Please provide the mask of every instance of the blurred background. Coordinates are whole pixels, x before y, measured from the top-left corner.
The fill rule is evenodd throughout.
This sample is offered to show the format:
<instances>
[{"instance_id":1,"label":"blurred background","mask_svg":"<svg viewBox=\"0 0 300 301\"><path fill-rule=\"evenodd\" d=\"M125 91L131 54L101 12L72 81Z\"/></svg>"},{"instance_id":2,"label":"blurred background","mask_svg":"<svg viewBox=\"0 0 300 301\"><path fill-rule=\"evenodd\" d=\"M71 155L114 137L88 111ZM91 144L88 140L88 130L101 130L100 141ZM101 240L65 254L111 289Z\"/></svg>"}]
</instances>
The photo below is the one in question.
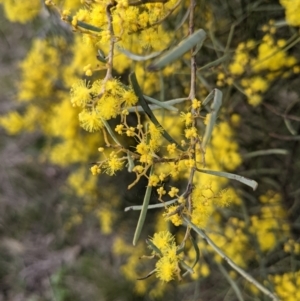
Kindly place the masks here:
<instances>
[{"instance_id":1,"label":"blurred background","mask_svg":"<svg viewBox=\"0 0 300 301\"><path fill-rule=\"evenodd\" d=\"M96 64L97 48L84 46L80 34L72 32L72 27L61 21L59 15L39 1L21 5L9 0L0 0L0 7L0 222L0 300L55 300L59 301L100 300L269 300L217 258L203 242L199 242L201 258L197 273L180 282L160 283L154 276L144 281L135 280L144 276L154 268L155 262L139 258L150 253L143 240L159 229L164 229L161 212L149 212L139 245L134 248L131 243L139 212L124 212L125 207L141 203L147 181L142 181L128 192L127 187L136 178L125 171L113 177L106 176L94 177L89 170L92 162L98 159L97 148L103 144L100 134L89 134L80 129L77 118L78 112L70 105L69 92L75 78L86 78L82 69L87 63ZM199 71L199 88L197 98L202 99L215 87L221 89L224 95L222 111L218 123L228 125L213 136L213 146L233 155L223 160L223 169L254 179L260 184L255 192L237 183L226 183L234 197L231 207L218 209L208 224L206 230L225 253L283 300L300 301L300 155L300 102L299 25L288 19L291 8L274 0L242 1L200 1L197 5L197 28L204 28L211 37L197 56ZM165 73L164 92L166 99L181 97L189 86L188 69L185 56L172 70ZM172 31L172 26L185 15L187 4L183 1L173 19L165 25L166 31ZM209 63L221 57L234 25L225 69L222 63L204 67ZM119 54L119 64L115 73L125 79L131 69L120 61L125 59ZM155 87L161 85L153 81L144 87L154 98L163 95ZM81 7L80 1L61 1L59 5L74 11ZM236 295L229 279L233 279L242 292L242 298ZM170 229L180 237L184 231L169 225ZM241 159L239 164L229 167L237 155ZM216 136L221 135L225 140L219 145ZM300 16L299 3L295 10ZM102 77L100 71L94 77Z\"/></svg>"}]
</instances>

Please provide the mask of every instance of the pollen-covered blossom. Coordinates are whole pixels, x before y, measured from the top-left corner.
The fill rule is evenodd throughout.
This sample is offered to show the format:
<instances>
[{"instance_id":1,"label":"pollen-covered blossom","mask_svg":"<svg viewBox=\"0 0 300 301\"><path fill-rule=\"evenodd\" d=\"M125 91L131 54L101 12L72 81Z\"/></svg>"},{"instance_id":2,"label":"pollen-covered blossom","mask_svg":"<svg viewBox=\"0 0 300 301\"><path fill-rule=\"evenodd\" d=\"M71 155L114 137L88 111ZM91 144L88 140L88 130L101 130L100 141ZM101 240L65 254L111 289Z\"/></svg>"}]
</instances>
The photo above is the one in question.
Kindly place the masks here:
<instances>
[{"instance_id":1,"label":"pollen-covered blossom","mask_svg":"<svg viewBox=\"0 0 300 301\"><path fill-rule=\"evenodd\" d=\"M160 181L158 176L153 174L154 175L150 175L148 183L149 186L155 186L153 187L157 186Z\"/></svg>"},{"instance_id":2,"label":"pollen-covered blossom","mask_svg":"<svg viewBox=\"0 0 300 301\"><path fill-rule=\"evenodd\" d=\"M135 128L133 127L131 127L126 130L126 135L129 137L134 137L135 135Z\"/></svg>"},{"instance_id":3,"label":"pollen-covered blossom","mask_svg":"<svg viewBox=\"0 0 300 301\"><path fill-rule=\"evenodd\" d=\"M175 278L174 277L174 276L179 273L178 260L173 260L169 257L168 256L164 256L158 260L156 264L156 277L165 282L168 282Z\"/></svg>"},{"instance_id":4,"label":"pollen-covered blossom","mask_svg":"<svg viewBox=\"0 0 300 301\"><path fill-rule=\"evenodd\" d=\"M283 274L278 274L270 276L269 278L274 284L275 290L279 297L281 301L293 301L300 300L300 289L299 291L300 283L300 272L298 269L298 271L282 273Z\"/></svg>"},{"instance_id":5,"label":"pollen-covered blossom","mask_svg":"<svg viewBox=\"0 0 300 301\"><path fill-rule=\"evenodd\" d=\"M149 131L151 138L149 142L149 147L151 151L155 152L159 150L160 144L160 140L162 136L162 132L163 130L152 123L150 123L149 127Z\"/></svg>"},{"instance_id":6,"label":"pollen-covered blossom","mask_svg":"<svg viewBox=\"0 0 300 301\"><path fill-rule=\"evenodd\" d=\"M117 171L122 169L124 165L124 162L119 158L118 157L113 151L110 155L110 156L105 165L106 167L106 173L109 175L114 175L116 171Z\"/></svg>"},{"instance_id":7,"label":"pollen-covered blossom","mask_svg":"<svg viewBox=\"0 0 300 301\"><path fill-rule=\"evenodd\" d=\"M137 165L133 168L133 172L136 172L140 174L144 171L144 167L141 165Z\"/></svg>"},{"instance_id":8,"label":"pollen-covered blossom","mask_svg":"<svg viewBox=\"0 0 300 301\"><path fill-rule=\"evenodd\" d=\"M91 101L91 90L86 81L82 80L79 80L75 83L74 83L72 87L70 92L71 94L71 102L73 106L83 107L88 103Z\"/></svg>"},{"instance_id":9,"label":"pollen-covered blossom","mask_svg":"<svg viewBox=\"0 0 300 301\"><path fill-rule=\"evenodd\" d=\"M103 126L99 113L95 110L89 111L91 110L84 110L79 114L79 118L80 126L84 129L89 132L92 132L100 130Z\"/></svg>"},{"instance_id":10,"label":"pollen-covered blossom","mask_svg":"<svg viewBox=\"0 0 300 301\"><path fill-rule=\"evenodd\" d=\"M165 219L165 220L169 220L176 226L182 225L183 223L183 221L181 217L178 213L177 211L179 206L177 205L172 205L167 208L165 213L163 215Z\"/></svg>"},{"instance_id":11,"label":"pollen-covered blossom","mask_svg":"<svg viewBox=\"0 0 300 301\"><path fill-rule=\"evenodd\" d=\"M184 160L184 164L189 168L193 168L195 165L195 160L191 158L187 160Z\"/></svg>"},{"instance_id":12,"label":"pollen-covered blossom","mask_svg":"<svg viewBox=\"0 0 300 301\"><path fill-rule=\"evenodd\" d=\"M188 139L192 138L196 138L197 136L197 129L194 127L190 127L192 128L185 129L185 137Z\"/></svg>"},{"instance_id":13,"label":"pollen-covered blossom","mask_svg":"<svg viewBox=\"0 0 300 301\"><path fill-rule=\"evenodd\" d=\"M152 243L163 253L165 252L165 250L169 249L169 247L175 244L175 239L173 235L168 231L161 231L159 232L154 234L153 238L151 238Z\"/></svg>"},{"instance_id":14,"label":"pollen-covered blossom","mask_svg":"<svg viewBox=\"0 0 300 301\"><path fill-rule=\"evenodd\" d=\"M192 100L192 108L195 109L199 109L201 106L201 102L195 98L195 99Z\"/></svg>"},{"instance_id":15,"label":"pollen-covered blossom","mask_svg":"<svg viewBox=\"0 0 300 301\"><path fill-rule=\"evenodd\" d=\"M122 124L120 124L116 126L115 129L116 132L121 135L123 133L124 125Z\"/></svg>"},{"instance_id":16,"label":"pollen-covered blossom","mask_svg":"<svg viewBox=\"0 0 300 301\"><path fill-rule=\"evenodd\" d=\"M137 154L138 153L142 155L147 154L149 152L149 148L147 144L143 141L139 143L136 147Z\"/></svg>"},{"instance_id":17,"label":"pollen-covered blossom","mask_svg":"<svg viewBox=\"0 0 300 301\"><path fill-rule=\"evenodd\" d=\"M255 215L251 217L251 223L250 232L255 234L257 238L260 248L263 252L268 251L274 247L280 239L281 239L288 233L290 229L289 224L287 220L287 215L285 211L282 206L282 202L280 194L269 191L268 190L267 194L261 196L260 200L262 204L260 215Z\"/></svg>"},{"instance_id":18,"label":"pollen-covered blossom","mask_svg":"<svg viewBox=\"0 0 300 301\"><path fill-rule=\"evenodd\" d=\"M167 193L165 192L167 191L165 191L163 186L162 186L158 188L157 191L158 194L160 198Z\"/></svg>"},{"instance_id":19,"label":"pollen-covered blossom","mask_svg":"<svg viewBox=\"0 0 300 301\"><path fill-rule=\"evenodd\" d=\"M101 170L98 165L94 164L96 165L93 165L90 169L93 175L97 175L101 173Z\"/></svg>"},{"instance_id":20,"label":"pollen-covered blossom","mask_svg":"<svg viewBox=\"0 0 300 301\"><path fill-rule=\"evenodd\" d=\"M137 103L138 99L134 92L132 91L134 90L125 90L123 93L123 99L125 103L125 105L129 107L135 105Z\"/></svg>"},{"instance_id":21,"label":"pollen-covered blossom","mask_svg":"<svg viewBox=\"0 0 300 301\"><path fill-rule=\"evenodd\" d=\"M286 20L289 25L294 26L300 26L300 20L299 16L300 12L300 0L280 0L280 4L285 8Z\"/></svg>"},{"instance_id":22,"label":"pollen-covered blossom","mask_svg":"<svg viewBox=\"0 0 300 301\"><path fill-rule=\"evenodd\" d=\"M167 282L171 281L180 271L178 264L179 258L177 254L177 249L174 236L168 231L160 231L162 232L155 233L153 238L151 240L155 246L160 252L158 255L154 249L153 253L161 258L156 262L156 274L157 278L161 279L162 281Z\"/></svg>"},{"instance_id":23,"label":"pollen-covered blossom","mask_svg":"<svg viewBox=\"0 0 300 301\"><path fill-rule=\"evenodd\" d=\"M171 189L168 193L170 197L175 197L179 191L179 189L175 187L171 187Z\"/></svg>"},{"instance_id":24,"label":"pollen-covered blossom","mask_svg":"<svg viewBox=\"0 0 300 301\"><path fill-rule=\"evenodd\" d=\"M41 1L39 0L26 0L20 1L10 0L6 0L4 1L0 1L0 3L4 5L4 10L7 18L12 22L16 22L25 23L31 20L35 17L37 16L41 9Z\"/></svg>"},{"instance_id":25,"label":"pollen-covered blossom","mask_svg":"<svg viewBox=\"0 0 300 301\"><path fill-rule=\"evenodd\" d=\"M8 115L2 116L0 118L0 125L5 128L7 132L11 135L14 135L20 133L20 131L22 131L24 126L24 122L21 115L17 112L16 111L12 111L7 114Z\"/></svg>"},{"instance_id":26,"label":"pollen-covered blossom","mask_svg":"<svg viewBox=\"0 0 300 301\"><path fill-rule=\"evenodd\" d=\"M268 70L273 71L277 71L286 67L290 67L296 64L297 60L294 56L289 56L286 51L285 51L279 46L275 42L274 38L267 33L263 38L263 42L259 45L257 58L251 61L251 65L254 71L258 72Z\"/></svg>"},{"instance_id":27,"label":"pollen-covered blossom","mask_svg":"<svg viewBox=\"0 0 300 301\"><path fill-rule=\"evenodd\" d=\"M48 40L35 39L30 51L20 65L22 73L21 80L19 84L18 100L25 101L40 100L38 99L48 100L48 97L53 97L53 90L55 86L55 82L59 79L59 71L60 60L59 47L54 47Z\"/></svg>"},{"instance_id":28,"label":"pollen-covered blossom","mask_svg":"<svg viewBox=\"0 0 300 301\"><path fill-rule=\"evenodd\" d=\"M171 143L173 144L169 144L167 147L167 150L170 155L174 154L177 148L175 143Z\"/></svg>"},{"instance_id":29,"label":"pollen-covered blossom","mask_svg":"<svg viewBox=\"0 0 300 301\"><path fill-rule=\"evenodd\" d=\"M185 123L186 126L190 126L192 124L193 120L192 113L190 112L186 113L182 112L180 115L182 119Z\"/></svg>"}]
</instances>

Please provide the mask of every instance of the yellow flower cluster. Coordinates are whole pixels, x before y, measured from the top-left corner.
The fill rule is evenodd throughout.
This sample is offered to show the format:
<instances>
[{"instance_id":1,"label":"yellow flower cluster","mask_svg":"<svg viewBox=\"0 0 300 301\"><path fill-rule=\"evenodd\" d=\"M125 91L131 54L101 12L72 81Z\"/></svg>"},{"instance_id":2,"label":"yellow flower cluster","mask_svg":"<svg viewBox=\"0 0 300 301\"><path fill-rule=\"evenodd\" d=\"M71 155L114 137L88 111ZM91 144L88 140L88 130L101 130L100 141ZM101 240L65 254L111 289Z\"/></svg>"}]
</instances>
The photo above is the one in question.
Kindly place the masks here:
<instances>
[{"instance_id":1,"label":"yellow flower cluster","mask_svg":"<svg viewBox=\"0 0 300 301\"><path fill-rule=\"evenodd\" d=\"M177 249L175 239L170 232L166 231L162 231L154 234L151 240L154 245L159 249L159 253L153 249L153 254L160 257L156 264L156 276L164 282L168 282L175 278L174 276L178 275L180 271L178 264L179 257L177 254Z\"/></svg>"},{"instance_id":2,"label":"yellow flower cluster","mask_svg":"<svg viewBox=\"0 0 300 301\"><path fill-rule=\"evenodd\" d=\"M300 271L298 271L294 273L293 272L285 273L281 275L269 276L270 279L274 284L276 292L282 301L293 301L300 300L300 289L299 291L300 283Z\"/></svg>"},{"instance_id":3,"label":"yellow flower cluster","mask_svg":"<svg viewBox=\"0 0 300 301\"><path fill-rule=\"evenodd\" d=\"M288 54L284 47L287 46L287 40L275 38L276 29L273 25L274 21L270 20L269 25L263 26L263 31L266 31L259 46L252 40L240 43L238 46L230 64L229 63L228 70L230 75L226 76L223 72L219 73L217 77L217 85L222 86L226 84L232 85L234 81L239 82L240 85L248 99L248 103L253 106L259 105L262 101L262 96L269 88L271 83L276 79L282 76L285 77L289 76L292 72L291 71L298 61L294 56ZM266 75L262 77L261 73L266 73Z\"/></svg>"},{"instance_id":4,"label":"yellow flower cluster","mask_svg":"<svg viewBox=\"0 0 300 301\"><path fill-rule=\"evenodd\" d=\"M230 200L228 190L222 190L216 193L212 189L211 185L207 185L203 186L197 185L193 191L192 195L193 205L193 209L191 217L191 221L196 225L201 228L205 228L208 223L209 219L215 210L216 207L223 207L229 205Z\"/></svg>"},{"instance_id":5,"label":"yellow flower cluster","mask_svg":"<svg viewBox=\"0 0 300 301\"><path fill-rule=\"evenodd\" d=\"M41 1L39 0L25 0L21 1L9 0L0 0L0 4L3 4L6 17L12 22L16 22L25 23L30 21L38 15L41 9Z\"/></svg>"},{"instance_id":6,"label":"yellow flower cluster","mask_svg":"<svg viewBox=\"0 0 300 301\"><path fill-rule=\"evenodd\" d=\"M300 26L299 13L300 15L300 1L298 0L280 0L280 4L285 8L286 20L289 25L294 26Z\"/></svg>"},{"instance_id":7,"label":"yellow flower cluster","mask_svg":"<svg viewBox=\"0 0 300 301\"><path fill-rule=\"evenodd\" d=\"M284 237L288 236L290 229L287 219L287 215L285 210L282 207L280 194L268 191L266 195L262 195L260 198L262 205L259 215L255 215L251 217L251 223L250 232L254 234L257 238L261 251L265 252L270 250Z\"/></svg>"},{"instance_id":8,"label":"yellow flower cluster","mask_svg":"<svg viewBox=\"0 0 300 301\"><path fill-rule=\"evenodd\" d=\"M83 110L79 115L79 124L87 131L92 132L97 131L103 127L103 120L108 120L117 116L126 108L134 105L138 100L132 89L124 87L117 79L110 79L112 80L104 81L100 80L94 81L92 85L83 80L79 80L71 87L71 105L83 108Z\"/></svg>"},{"instance_id":9,"label":"yellow flower cluster","mask_svg":"<svg viewBox=\"0 0 300 301\"><path fill-rule=\"evenodd\" d=\"M210 224L210 228L212 232L209 236L216 244L219 248L223 250L228 257L234 259L234 262L243 268L247 267L248 261L252 259L255 253L254 251L249 249L250 242L249 241L249 237L247 234L247 230L245 222L236 218L230 218L226 224L224 230L220 229L221 224L216 223L216 220L212 220ZM201 246L207 249L208 251L214 253L210 246L205 246L202 242ZM221 257L217 255L214 257L217 262L221 262Z\"/></svg>"},{"instance_id":10,"label":"yellow flower cluster","mask_svg":"<svg viewBox=\"0 0 300 301\"><path fill-rule=\"evenodd\" d=\"M58 71L58 67L60 63L59 49L51 45L48 41L44 40L38 40L34 40L31 50L28 53L26 58L20 65L22 76L21 82L20 82L18 98L21 101L35 101L48 98L52 95L54 87L59 77Z\"/></svg>"}]
</instances>

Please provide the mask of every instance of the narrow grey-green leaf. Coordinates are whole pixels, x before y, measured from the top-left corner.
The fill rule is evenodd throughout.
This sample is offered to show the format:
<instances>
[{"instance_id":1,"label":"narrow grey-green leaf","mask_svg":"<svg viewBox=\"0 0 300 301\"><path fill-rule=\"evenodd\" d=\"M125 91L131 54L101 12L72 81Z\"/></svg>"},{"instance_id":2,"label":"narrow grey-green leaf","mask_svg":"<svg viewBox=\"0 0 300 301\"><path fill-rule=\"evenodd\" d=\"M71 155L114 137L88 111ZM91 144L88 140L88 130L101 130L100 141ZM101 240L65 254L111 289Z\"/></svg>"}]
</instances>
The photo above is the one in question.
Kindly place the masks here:
<instances>
[{"instance_id":1,"label":"narrow grey-green leaf","mask_svg":"<svg viewBox=\"0 0 300 301\"><path fill-rule=\"evenodd\" d=\"M192 236L190 236L190 239L194 248L196 255L194 262L192 266L192 268L194 268L198 261L200 257L200 251L196 241L194 240Z\"/></svg>"},{"instance_id":2,"label":"narrow grey-green leaf","mask_svg":"<svg viewBox=\"0 0 300 301\"><path fill-rule=\"evenodd\" d=\"M164 101L160 101L151 97L144 95L144 98L150 102L159 106L162 108L172 111L178 111L178 109L170 105Z\"/></svg>"},{"instance_id":3,"label":"narrow grey-green leaf","mask_svg":"<svg viewBox=\"0 0 300 301\"><path fill-rule=\"evenodd\" d=\"M185 39L177 46L168 51L160 58L155 62L154 62L147 67L148 72L149 71L157 71L179 58L188 51L198 44L199 44L203 43L206 37L206 33L203 29L199 29Z\"/></svg>"},{"instance_id":4,"label":"narrow grey-green leaf","mask_svg":"<svg viewBox=\"0 0 300 301\"><path fill-rule=\"evenodd\" d=\"M102 29L97 27L81 21L77 21L77 26L81 27L85 29L97 32L101 32L102 30ZM71 23L73 19L73 17L72 16L68 16L67 15L66 20Z\"/></svg>"},{"instance_id":5,"label":"narrow grey-green leaf","mask_svg":"<svg viewBox=\"0 0 300 301\"><path fill-rule=\"evenodd\" d=\"M135 166L134 161L131 156L129 152L127 153L128 167L128 172L132 172L132 171Z\"/></svg>"},{"instance_id":6,"label":"narrow grey-green leaf","mask_svg":"<svg viewBox=\"0 0 300 301\"><path fill-rule=\"evenodd\" d=\"M162 253L150 239L147 239L146 242L152 250L161 256L162 256Z\"/></svg>"},{"instance_id":7,"label":"narrow grey-green leaf","mask_svg":"<svg viewBox=\"0 0 300 301\"><path fill-rule=\"evenodd\" d=\"M139 103L142 107L144 111L150 119L153 124L162 130L162 133L163 137L171 143L175 143L175 144L179 150L185 151L184 150L165 130L160 124L149 107L144 97L140 87L137 81L136 76L134 72L133 72L129 75L129 79L135 93L138 97L139 99Z\"/></svg>"},{"instance_id":8,"label":"narrow grey-green leaf","mask_svg":"<svg viewBox=\"0 0 300 301\"><path fill-rule=\"evenodd\" d=\"M153 275L156 271L156 269L153 270L146 275L146 276L139 278L136 279L138 280L144 280L148 278Z\"/></svg>"},{"instance_id":9,"label":"narrow grey-green leaf","mask_svg":"<svg viewBox=\"0 0 300 301\"><path fill-rule=\"evenodd\" d=\"M186 271L183 275L183 277L187 275L188 273L192 273L190 274L194 273L193 269L182 260L180 260L180 263L182 266Z\"/></svg>"},{"instance_id":10,"label":"narrow grey-green leaf","mask_svg":"<svg viewBox=\"0 0 300 301\"><path fill-rule=\"evenodd\" d=\"M212 104L210 108L211 109L210 116L208 123L205 130L204 136L202 142L202 148L205 150L207 144L211 137L212 133L217 117L218 112L222 104L222 93L220 90L216 89L214 89L213 92L214 96ZM205 100L203 105L204 105L210 100L212 96L211 93L207 96L208 101Z\"/></svg>"},{"instance_id":11,"label":"narrow grey-green leaf","mask_svg":"<svg viewBox=\"0 0 300 301\"><path fill-rule=\"evenodd\" d=\"M106 63L107 59L106 61L105 55L102 50L98 49L98 56L97 54L96 58L103 63Z\"/></svg>"},{"instance_id":12,"label":"narrow grey-green leaf","mask_svg":"<svg viewBox=\"0 0 300 301\"><path fill-rule=\"evenodd\" d=\"M125 49L120 47L121 46L115 45L117 46L117 50L124 54L125 55L132 60L137 61L145 61L156 57L161 54L161 51L157 52L154 52L150 54L142 56L143 55L138 55L131 52Z\"/></svg>"},{"instance_id":13,"label":"narrow grey-green leaf","mask_svg":"<svg viewBox=\"0 0 300 301\"><path fill-rule=\"evenodd\" d=\"M257 182L251 179L245 178L245 177L230 173L218 171L209 170L201 169L197 169L199 168L195 169L200 172L216 176L223 177L230 179L236 180L250 187L254 190L256 190L258 183Z\"/></svg>"},{"instance_id":14,"label":"narrow grey-green leaf","mask_svg":"<svg viewBox=\"0 0 300 301\"><path fill-rule=\"evenodd\" d=\"M193 269L199 260L200 256L200 251L198 246L196 242L192 237L191 235L190 238L190 239L194 248L196 255L194 262L191 268L192 269ZM185 275L190 271L186 271L183 275L183 276L187 276Z\"/></svg>"},{"instance_id":15,"label":"narrow grey-green leaf","mask_svg":"<svg viewBox=\"0 0 300 301\"><path fill-rule=\"evenodd\" d=\"M267 150L261 150L248 153L244 155L243 154L243 158L252 158L257 156L274 155L288 155L288 150L282 149L271 149Z\"/></svg>"},{"instance_id":16,"label":"narrow grey-green leaf","mask_svg":"<svg viewBox=\"0 0 300 301\"><path fill-rule=\"evenodd\" d=\"M284 117L284 122L288 130L293 136L297 135L297 131L294 128L291 122L288 118ZM298 98L297 100L289 104L286 110L285 109L285 114L289 114L287 113L299 102Z\"/></svg>"},{"instance_id":17,"label":"narrow grey-green leaf","mask_svg":"<svg viewBox=\"0 0 300 301\"><path fill-rule=\"evenodd\" d=\"M165 207L174 203L178 200L177 198L163 203L153 204L148 206L148 209L155 209ZM136 210L138 211L142 209L142 206L138 205L134 206L130 206L125 208L124 211L126 212L132 210Z\"/></svg>"},{"instance_id":18,"label":"narrow grey-green leaf","mask_svg":"<svg viewBox=\"0 0 300 301\"><path fill-rule=\"evenodd\" d=\"M117 145L122 146L120 142L118 140L114 132L111 128L107 121L105 119L101 118L101 120L108 132L111 137L115 142Z\"/></svg>"},{"instance_id":19,"label":"narrow grey-green leaf","mask_svg":"<svg viewBox=\"0 0 300 301\"><path fill-rule=\"evenodd\" d=\"M228 55L225 55L216 60L206 64L206 65L203 66L197 69L197 72L199 72L203 71L207 69L218 65L230 57L230 55L226 54Z\"/></svg>"},{"instance_id":20,"label":"narrow grey-green leaf","mask_svg":"<svg viewBox=\"0 0 300 301\"><path fill-rule=\"evenodd\" d=\"M141 210L138 222L134 235L133 241L133 245L135 246L140 236L145 220L148 208L148 206L152 190L152 186L150 186L148 185L146 189L145 195L144 197L142 210ZM153 164L151 167L150 173L150 177L153 174L154 166Z\"/></svg>"}]
</instances>

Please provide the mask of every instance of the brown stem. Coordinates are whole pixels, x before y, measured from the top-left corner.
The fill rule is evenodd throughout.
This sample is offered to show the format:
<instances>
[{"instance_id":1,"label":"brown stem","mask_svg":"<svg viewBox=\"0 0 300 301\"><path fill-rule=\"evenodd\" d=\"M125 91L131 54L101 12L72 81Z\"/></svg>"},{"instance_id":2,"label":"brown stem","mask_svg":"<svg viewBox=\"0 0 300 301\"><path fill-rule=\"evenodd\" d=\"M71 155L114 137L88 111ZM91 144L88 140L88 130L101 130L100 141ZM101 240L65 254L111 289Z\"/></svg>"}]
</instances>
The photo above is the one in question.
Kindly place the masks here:
<instances>
[{"instance_id":1,"label":"brown stem","mask_svg":"<svg viewBox=\"0 0 300 301\"><path fill-rule=\"evenodd\" d=\"M108 4L106 8L106 13L108 21L108 30L110 34L110 44L108 56L108 60L107 64L108 66L107 73L105 79L105 81L111 79L112 77L113 64L114 50L115 41L114 32L112 21L113 21L112 18L111 9L118 4L114 1L111 2L113 3Z\"/></svg>"},{"instance_id":2,"label":"brown stem","mask_svg":"<svg viewBox=\"0 0 300 301\"><path fill-rule=\"evenodd\" d=\"M191 82L190 93L189 97L191 101L192 100L195 98L196 90L196 76L197 68L194 52L195 48L192 48L191 51ZM189 25L189 35L192 35L194 31L194 22L195 12L196 2L195 0L191 0L190 6Z\"/></svg>"}]
</instances>

